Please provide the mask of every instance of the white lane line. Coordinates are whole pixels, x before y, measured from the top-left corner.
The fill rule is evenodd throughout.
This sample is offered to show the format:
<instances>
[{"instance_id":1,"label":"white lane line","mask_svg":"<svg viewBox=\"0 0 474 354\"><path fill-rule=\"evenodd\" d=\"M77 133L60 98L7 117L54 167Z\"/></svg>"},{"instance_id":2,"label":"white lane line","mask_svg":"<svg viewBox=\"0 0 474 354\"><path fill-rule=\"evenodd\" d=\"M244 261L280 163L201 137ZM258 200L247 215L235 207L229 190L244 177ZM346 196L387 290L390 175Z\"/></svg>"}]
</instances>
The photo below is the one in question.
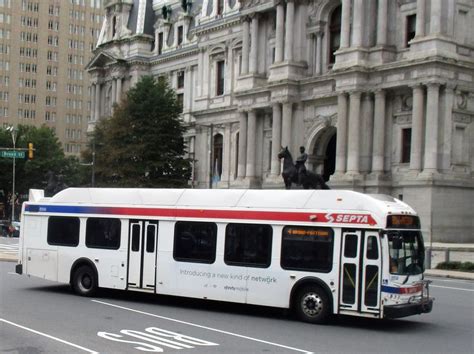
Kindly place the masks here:
<instances>
[{"instance_id":1,"label":"white lane line","mask_svg":"<svg viewBox=\"0 0 474 354\"><path fill-rule=\"evenodd\" d=\"M157 315L138 310L117 305L110 303L105 302L96 300L90 300L92 301L101 304L133 312L145 315L162 319L179 323L203 329L233 336L245 339L262 343L287 349L308 354L313 354L313 352L308 351L284 345L255 338L247 336L210 327L204 326L189 322L179 320L167 317Z\"/></svg>"},{"instance_id":2,"label":"white lane line","mask_svg":"<svg viewBox=\"0 0 474 354\"><path fill-rule=\"evenodd\" d=\"M0 322L4 322L13 326L15 326L33 333L38 334L43 336L57 341L68 345L82 350L90 353L97 354L98 352L89 349L75 344L61 339L35 330L15 323L9 321L4 319L0 318Z\"/></svg>"},{"instance_id":3,"label":"white lane line","mask_svg":"<svg viewBox=\"0 0 474 354\"><path fill-rule=\"evenodd\" d=\"M449 287L445 286L433 285L431 283L429 287L432 288L430 287L438 288L451 289L465 291L474 292L474 289L468 289L453 287Z\"/></svg>"}]
</instances>

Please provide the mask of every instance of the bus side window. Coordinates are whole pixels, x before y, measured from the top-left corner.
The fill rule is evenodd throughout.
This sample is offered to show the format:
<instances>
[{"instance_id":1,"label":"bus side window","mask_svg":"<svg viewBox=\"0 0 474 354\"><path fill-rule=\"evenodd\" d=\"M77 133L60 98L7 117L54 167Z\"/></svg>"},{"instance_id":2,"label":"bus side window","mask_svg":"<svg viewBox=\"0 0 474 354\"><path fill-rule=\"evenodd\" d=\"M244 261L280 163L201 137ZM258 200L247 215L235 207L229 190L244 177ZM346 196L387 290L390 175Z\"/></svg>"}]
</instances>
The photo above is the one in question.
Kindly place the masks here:
<instances>
[{"instance_id":1,"label":"bus side window","mask_svg":"<svg viewBox=\"0 0 474 354\"><path fill-rule=\"evenodd\" d=\"M53 245L75 247L79 244L79 231L80 225L79 218L75 217L52 216L48 218L48 222L47 241L49 245Z\"/></svg>"},{"instance_id":2,"label":"bus side window","mask_svg":"<svg viewBox=\"0 0 474 354\"><path fill-rule=\"evenodd\" d=\"M330 272L332 268L334 233L332 229L320 227L292 226L285 226L282 232L281 266L283 269L294 270L314 271L319 272Z\"/></svg>"},{"instance_id":3,"label":"bus side window","mask_svg":"<svg viewBox=\"0 0 474 354\"><path fill-rule=\"evenodd\" d=\"M261 267L269 267L271 263L271 254L273 229L270 225L252 224L244 224L232 223L227 225L226 230L224 260L227 265Z\"/></svg>"},{"instance_id":4,"label":"bus side window","mask_svg":"<svg viewBox=\"0 0 474 354\"><path fill-rule=\"evenodd\" d=\"M86 246L89 248L112 249L116 249L120 248L121 225L121 221L119 219L109 218L88 218L86 225Z\"/></svg>"},{"instance_id":5,"label":"bus side window","mask_svg":"<svg viewBox=\"0 0 474 354\"><path fill-rule=\"evenodd\" d=\"M178 221L175 225L174 241L173 256L176 261L206 263L214 263L216 255L217 226L215 223L203 222L196 222Z\"/></svg>"}]
</instances>

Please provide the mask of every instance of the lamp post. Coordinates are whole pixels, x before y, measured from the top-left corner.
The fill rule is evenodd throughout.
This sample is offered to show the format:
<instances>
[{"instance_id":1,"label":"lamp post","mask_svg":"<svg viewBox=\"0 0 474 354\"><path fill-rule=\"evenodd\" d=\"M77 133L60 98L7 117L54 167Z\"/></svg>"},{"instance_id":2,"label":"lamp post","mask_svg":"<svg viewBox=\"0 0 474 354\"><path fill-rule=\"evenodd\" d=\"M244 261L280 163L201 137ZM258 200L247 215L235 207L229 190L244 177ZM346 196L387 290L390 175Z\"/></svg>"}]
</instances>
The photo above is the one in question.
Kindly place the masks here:
<instances>
[{"instance_id":1,"label":"lamp post","mask_svg":"<svg viewBox=\"0 0 474 354\"><path fill-rule=\"evenodd\" d=\"M15 219L15 209L14 211L15 205L15 180L16 162L16 158L14 153L13 157L12 184L12 188L11 209L11 221L12 223ZM16 149L16 142L17 134L18 130L13 126L10 126L6 128L6 130L11 133L12 140L13 144L13 150L15 153Z\"/></svg>"}]
</instances>

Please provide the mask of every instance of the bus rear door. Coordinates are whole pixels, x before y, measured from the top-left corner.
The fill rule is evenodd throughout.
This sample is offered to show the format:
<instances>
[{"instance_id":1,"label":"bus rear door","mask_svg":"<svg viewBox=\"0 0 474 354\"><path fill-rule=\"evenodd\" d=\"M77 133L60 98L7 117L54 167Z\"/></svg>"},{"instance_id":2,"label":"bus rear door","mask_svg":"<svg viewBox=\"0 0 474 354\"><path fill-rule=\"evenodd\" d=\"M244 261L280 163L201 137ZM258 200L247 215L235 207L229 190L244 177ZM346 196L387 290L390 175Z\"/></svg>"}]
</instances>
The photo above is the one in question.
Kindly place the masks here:
<instances>
[{"instance_id":1,"label":"bus rear door","mask_svg":"<svg viewBox=\"0 0 474 354\"><path fill-rule=\"evenodd\" d=\"M156 261L158 230L158 221L142 220L131 220L129 230L129 246L128 279L128 289L132 290L135 289L154 291L156 283Z\"/></svg>"},{"instance_id":2,"label":"bus rear door","mask_svg":"<svg viewBox=\"0 0 474 354\"><path fill-rule=\"evenodd\" d=\"M344 230L342 234L342 243L340 277L340 292L339 305L340 313L347 313L345 314L358 313L373 314L375 318L379 316L380 310L381 262L381 254L379 234L375 231L359 230Z\"/></svg>"}]
</instances>

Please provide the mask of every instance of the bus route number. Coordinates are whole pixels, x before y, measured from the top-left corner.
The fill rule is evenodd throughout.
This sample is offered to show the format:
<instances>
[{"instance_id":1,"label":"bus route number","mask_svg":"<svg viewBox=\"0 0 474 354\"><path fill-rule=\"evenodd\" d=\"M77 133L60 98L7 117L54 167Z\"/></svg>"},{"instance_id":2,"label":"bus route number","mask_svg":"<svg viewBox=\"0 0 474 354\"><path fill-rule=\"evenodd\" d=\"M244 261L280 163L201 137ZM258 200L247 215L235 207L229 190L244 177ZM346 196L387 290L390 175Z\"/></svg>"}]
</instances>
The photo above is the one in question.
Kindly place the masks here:
<instances>
[{"instance_id":1,"label":"bus route number","mask_svg":"<svg viewBox=\"0 0 474 354\"><path fill-rule=\"evenodd\" d=\"M127 343L134 345L134 349L147 352L164 352L163 347L174 349L190 349L199 346L218 346L219 344L170 331L154 327L148 327L144 332L126 329L120 330L120 334L111 333L102 331L97 333L98 336L112 341ZM141 341L125 339L127 336L139 339Z\"/></svg>"}]
</instances>

